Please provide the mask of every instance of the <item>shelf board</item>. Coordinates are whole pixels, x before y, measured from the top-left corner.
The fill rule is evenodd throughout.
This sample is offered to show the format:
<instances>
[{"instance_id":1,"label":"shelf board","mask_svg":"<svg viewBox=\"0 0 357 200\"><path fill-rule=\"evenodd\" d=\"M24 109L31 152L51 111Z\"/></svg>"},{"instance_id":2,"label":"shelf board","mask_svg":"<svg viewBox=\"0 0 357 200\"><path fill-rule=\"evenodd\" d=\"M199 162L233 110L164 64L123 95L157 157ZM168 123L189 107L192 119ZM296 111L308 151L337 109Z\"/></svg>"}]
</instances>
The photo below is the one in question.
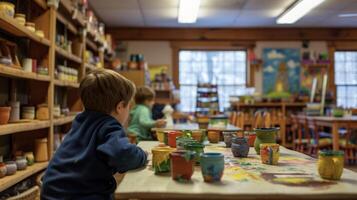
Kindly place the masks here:
<instances>
[{"instance_id":1,"label":"shelf board","mask_svg":"<svg viewBox=\"0 0 357 200\"><path fill-rule=\"evenodd\" d=\"M29 79L41 81L50 81L50 77L46 75L41 75L35 74L37 73L23 71L23 70L12 67L7 66L0 64L0 75L2 76L20 78Z\"/></svg>"},{"instance_id":2,"label":"shelf board","mask_svg":"<svg viewBox=\"0 0 357 200\"><path fill-rule=\"evenodd\" d=\"M54 79L54 83L57 87L58 86L66 87L79 88L79 83L69 81L55 80Z\"/></svg>"},{"instance_id":3,"label":"shelf board","mask_svg":"<svg viewBox=\"0 0 357 200\"><path fill-rule=\"evenodd\" d=\"M69 116L68 116L57 118L54 119L54 124L55 126L59 126L70 123L73 121L76 116L77 115L71 115Z\"/></svg>"},{"instance_id":4,"label":"shelf board","mask_svg":"<svg viewBox=\"0 0 357 200\"><path fill-rule=\"evenodd\" d=\"M85 63L85 67L91 70L95 70L93 69L99 68L94 65L89 63Z\"/></svg>"},{"instance_id":5,"label":"shelf board","mask_svg":"<svg viewBox=\"0 0 357 200\"><path fill-rule=\"evenodd\" d=\"M99 49L95 42L94 42L87 37L86 42L86 46L89 47L90 50L97 52L99 52Z\"/></svg>"},{"instance_id":6,"label":"shelf board","mask_svg":"<svg viewBox=\"0 0 357 200\"><path fill-rule=\"evenodd\" d=\"M75 26L71 21L67 20L65 16L64 16L60 13L58 11L57 15L57 19L66 26L66 28L74 34L77 35L78 33L78 31L76 27Z\"/></svg>"},{"instance_id":7,"label":"shelf board","mask_svg":"<svg viewBox=\"0 0 357 200\"><path fill-rule=\"evenodd\" d=\"M57 46L56 45L56 50L57 54L67 59L77 63L81 64L82 60L81 58L75 55L70 53L63 49Z\"/></svg>"},{"instance_id":8,"label":"shelf board","mask_svg":"<svg viewBox=\"0 0 357 200\"><path fill-rule=\"evenodd\" d=\"M71 16L75 9L73 5L71 0L61 0L60 3L60 7L63 7L64 9L67 13L64 15L68 15ZM77 24L83 27L85 27L85 18L83 14L78 11L75 18L72 20Z\"/></svg>"},{"instance_id":9,"label":"shelf board","mask_svg":"<svg viewBox=\"0 0 357 200\"><path fill-rule=\"evenodd\" d=\"M35 163L34 165L30 166L27 167L26 170L20 170L16 172L16 174L10 176L6 176L0 179L0 192L1 192L16 184L33 175L47 168L48 164L48 162L42 162L40 163Z\"/></svg>"},{"instance_id":10,"label":"shelf board","mask_svg":"<svg viewBox=\"0 0 357 200\"><path fill-rule=\"evenodd\" d=\"M0 13L0 25L1 29L17 37L25 37L32 40L33 41L38 43L49 47L50 46L50 42L48 39L39 37L34 33L30 31L24 26L20 24L13 18L11 18L2 13Z\"/></svg>"},{"instance_id":11,"label":"shelf board","mask_svg":"<svg viewBox=\"0 0 357 200\"><path fill-rule=\"evenodd\" d=\"M28 122L23 122L4 124L6 125L0 125L0 135L4 135L16 133L21 132L36 130L50 127L50 121L48 120L32 120Z\"/></svg>"}]
</instances>

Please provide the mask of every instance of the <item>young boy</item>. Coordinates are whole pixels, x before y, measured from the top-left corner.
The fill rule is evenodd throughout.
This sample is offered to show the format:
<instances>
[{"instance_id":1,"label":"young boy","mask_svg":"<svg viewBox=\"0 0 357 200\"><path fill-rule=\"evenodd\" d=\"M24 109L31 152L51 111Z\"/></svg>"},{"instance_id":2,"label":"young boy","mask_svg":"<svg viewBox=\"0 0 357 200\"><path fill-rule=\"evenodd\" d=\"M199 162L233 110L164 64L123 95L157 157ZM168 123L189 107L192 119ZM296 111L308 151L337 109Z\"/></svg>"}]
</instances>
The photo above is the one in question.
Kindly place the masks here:
<instances>
[{"instance_id":1,"label":"young boy","mask_svg":"<svg viewBox=\"0 0 357 200\"><path fill-rule=\"evenodd\" d=\"M86 111L77 115L72 124L72 128L67 134L63 142L56 152L47 169L43 179L43 185L41 193L41 199L45 200L62 199L90 200L95 199L113 199L112 195L116 188L116 182L112 175L117 172L121 173L144 166L147 160L147 156L145 152L135 145L129 143L122 126L126 122L129 111L129 104L135 92L134 84L114 71L101 69L102 70L95 70L86 76L82 81L80 85L80 96Z\"/></svg>"},{"instance_id":2,"label":"young boy","mask_svg":"<svg viewBox=\"0 0 357 200\"><path fill-rule=\"evenodd\" d=\"M131 110L130 115L130 120L128 130L130 132L136 134L138 141L147 140L152 140L151 132L151 128L156 127L162 127L166 125L165 120L160 119L156 121L152 119L151 112L152 107L154 103L155 92L150 88L145 86L137 88L137 92L135 96L135 103L136 103L135 107Z\"/></svg>"}]
</instances>

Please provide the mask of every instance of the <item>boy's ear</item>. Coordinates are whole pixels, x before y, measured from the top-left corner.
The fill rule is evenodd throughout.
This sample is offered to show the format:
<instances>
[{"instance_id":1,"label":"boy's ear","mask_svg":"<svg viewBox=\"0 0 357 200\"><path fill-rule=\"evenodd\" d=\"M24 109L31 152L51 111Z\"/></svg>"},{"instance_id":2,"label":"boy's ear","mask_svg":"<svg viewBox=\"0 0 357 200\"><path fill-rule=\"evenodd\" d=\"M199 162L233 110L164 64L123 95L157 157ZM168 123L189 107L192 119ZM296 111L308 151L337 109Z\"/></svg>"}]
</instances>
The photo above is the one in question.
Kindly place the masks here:
<instances>
[{"instance_id":1,"label":"boy's ear","mask_svg":"<svg viewBox=\"0 0 357 200\"><path fill-rule=\"evenodd\" d=\"M125 108L125 103L122 101L118 103L116 107L116 112L118 113L123 109Z\"/></svg>"}]
</instances>

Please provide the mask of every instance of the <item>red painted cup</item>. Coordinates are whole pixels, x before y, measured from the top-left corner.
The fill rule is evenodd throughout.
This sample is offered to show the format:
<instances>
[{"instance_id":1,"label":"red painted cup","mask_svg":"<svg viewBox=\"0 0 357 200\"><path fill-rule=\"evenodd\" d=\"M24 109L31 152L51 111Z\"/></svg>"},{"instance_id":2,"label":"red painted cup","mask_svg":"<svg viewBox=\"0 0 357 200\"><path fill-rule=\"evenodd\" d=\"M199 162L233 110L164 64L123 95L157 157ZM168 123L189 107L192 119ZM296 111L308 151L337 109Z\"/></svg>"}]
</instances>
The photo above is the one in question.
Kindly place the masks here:
<instances>
[{"instance_id":1,"label":"red painted cup","mask_svg":"<svg viewBox=\"0 0 357 200\"><path fill-rule=\"evenodd\" d=\"M171 175L173 180L182 181L187 181L191 180L191 176L192 176L194 171L195 157L195 152L191 151L181 150L179 151L175 151L170 154L171 162Z\"/></svg>"},{"instance_id":2,"label":"red painted cup","mask_svg":"<svg viewBox=\"0 0 357 200\"><path fill-rule=\"evenodd\" d=\"M168 145L173 148L176 148L176 138L181 136L182 134L181 132L177 131L172 131L168 133Z\"/></svg>"}]
</instances>

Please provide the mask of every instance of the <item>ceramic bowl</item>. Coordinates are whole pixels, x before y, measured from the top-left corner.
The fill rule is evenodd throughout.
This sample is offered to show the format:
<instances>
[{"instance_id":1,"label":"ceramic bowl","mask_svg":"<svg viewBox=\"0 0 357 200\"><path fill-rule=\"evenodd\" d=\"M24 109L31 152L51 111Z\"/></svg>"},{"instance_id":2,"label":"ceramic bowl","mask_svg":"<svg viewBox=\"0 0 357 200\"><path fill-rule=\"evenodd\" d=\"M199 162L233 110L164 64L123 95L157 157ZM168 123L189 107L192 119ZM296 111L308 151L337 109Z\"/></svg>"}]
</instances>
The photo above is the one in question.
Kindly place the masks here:
<instances>
[{"instance_id":1,"label":"ceramic bowl","mask_svg":"<svg viewBox=\"0 0 357 200\"><path fill-rule=\"evenodd\" d=\"M7 172L6 174L7 176L15 174L17 170L17 166L15 161L9 161L5 163L6 165Z\"/></svg>"}]
</instances>

